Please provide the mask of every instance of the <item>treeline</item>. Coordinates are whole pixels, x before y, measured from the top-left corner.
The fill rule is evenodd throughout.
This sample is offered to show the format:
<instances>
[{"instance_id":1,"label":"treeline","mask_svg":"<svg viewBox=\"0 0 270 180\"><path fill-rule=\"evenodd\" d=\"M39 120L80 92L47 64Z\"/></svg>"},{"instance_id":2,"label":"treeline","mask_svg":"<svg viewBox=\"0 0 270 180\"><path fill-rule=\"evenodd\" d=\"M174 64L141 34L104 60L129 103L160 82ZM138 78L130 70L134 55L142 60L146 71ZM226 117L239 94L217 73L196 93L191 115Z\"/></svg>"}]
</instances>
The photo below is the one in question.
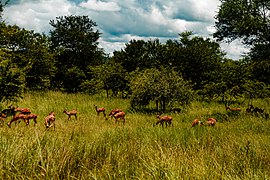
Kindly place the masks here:
<instances>
[{"instance_id":1,"label":"treeline","mask_svg":"<svg viewBox=\"0 0 270 180\"><path fill-rule=\"evenodd\" d=\"M9 25L1 19L0 26L0 98L1 102L6 100L11 101L21 97L25 90L59 90L71 93L75 92L98 93L105 90L109 96L131 97L131 105L135 107L148 105L151 101L156 102L156 106L165 110L167 105L173 103L188 104L197 94L203 99L221 98L225 101L231 98L246 97L250 99L254 98L269 97L270 76L269 37L260 36L261 32L252 35L253 41L245 39L252 48L250 53L244 58L237 61L225 58L225 52L221 51L220 45L212 39L195 36L190 32L180 32L178 40L169 40L163 44L157 39L145 41L141 40L131 40L121 51L115 51L111 57L98 46L98 42L101 36L96 23L87 16L79 16L71 15L58 17L49 22L52 28L48 35L39 33L21 28L15 25ZM221 5L216 24L217 32L213 35L221 41L233 35L235 39L245 37L241 31L241 36L234 31L229 35L231 29L227 30L220 26L230 22L225 22L221 12L223 7ZM4 4L0 2L0 12L3 12ZM269 25L269 16L265 23ZM224 6L230 1L223 1ZM257 37L258 41L253 40ZM270 25L265 27L269 29Z\"/></svg>"}]
</instances>

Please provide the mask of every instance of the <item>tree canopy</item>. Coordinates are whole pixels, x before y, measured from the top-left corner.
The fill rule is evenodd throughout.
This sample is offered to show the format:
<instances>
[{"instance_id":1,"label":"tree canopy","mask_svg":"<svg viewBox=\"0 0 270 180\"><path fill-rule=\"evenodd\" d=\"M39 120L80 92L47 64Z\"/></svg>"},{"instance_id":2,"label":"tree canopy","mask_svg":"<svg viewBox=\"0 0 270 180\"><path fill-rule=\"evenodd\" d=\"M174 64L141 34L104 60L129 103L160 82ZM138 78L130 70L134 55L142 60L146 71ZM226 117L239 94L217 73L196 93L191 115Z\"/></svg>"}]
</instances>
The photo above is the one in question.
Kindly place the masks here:
<instances>
[{"instance_id":1,"label":"tree canopy","mask_svg":"<svg viewBox=\"0 0 270 180\"><path fill-rule=\"evenodd\" d=\"M221 5L218 12L217 16L215 17L217 21L216 21L215 25L217 30L214 34L214 37L221 41L226 40L229 42L234 40L238 38L243 40L245 44L253 44L270 43L270 0L221 0Z\"/></svg>"},{"instance_id":2,"label":"tree canopy","mask_svg":"<svg viewBox=\"0 0 270 180\"><path fill-rule=\"evenodd\" d=\"M132 89L131 105L134 107L139 107L143 105L149 105L150 102L156 102L156 108L160 107L159 111L165 111L168 104L175 101L181 102L182 105L188 104L193 98L193 93L192 88L190 83L186 81L180 76L174 70L161 67L160 69L153 68L151 69L147 69L141 72L135 74L131 81L131 91Z\"/></svg>"},{"instance_id":3,"label":"tree canopy","mask_svg":"<svg viewBox=\"0 0 270 180\"><path fill-rule=\"evenodd\" d=\"M51 20L50 23L53 29L50 32L51 48L57 55L56 65L58 70L57 71L55 79L55 84L59 86L63 86L67 91L73 92L78 91L81 83L86 79L88 67L89 66L101 65L103 62L103 58L104 54L102 49L98 48L98 40L100 37L101 33L94 28L98 25L87 16L78 16L72 15L70 16L61 16L56 18L56 20Z\"/></svg>"}]
</instances>

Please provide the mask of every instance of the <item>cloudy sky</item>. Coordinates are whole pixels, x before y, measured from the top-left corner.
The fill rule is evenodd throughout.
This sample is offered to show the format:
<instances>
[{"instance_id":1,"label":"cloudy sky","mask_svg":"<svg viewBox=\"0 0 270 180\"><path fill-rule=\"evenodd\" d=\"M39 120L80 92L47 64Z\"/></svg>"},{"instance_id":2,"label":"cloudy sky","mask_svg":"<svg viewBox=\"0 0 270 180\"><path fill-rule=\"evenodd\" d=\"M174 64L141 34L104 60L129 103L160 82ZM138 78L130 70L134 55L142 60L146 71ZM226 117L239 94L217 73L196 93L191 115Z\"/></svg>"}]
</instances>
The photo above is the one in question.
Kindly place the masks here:
<instances>
[{"instance_id":1,"label":"cloudy sky","mask_svg":"<svg viewBox=\"0 0 270 180\"><path fill-rule=\"evenodd\" d=\"M97 27L102 34L100 41L100 46L104 49L106 53L111 53L115 50L119 50L124 47L126 43L133 39L141 39L146 40L158 38L161 42L165 42L166 40L178 38L178 34L185 31L192 31L197 35L205 37L210 37L215 30L214 25L215 20L214 17L218 10L220 4L219 0L10 0L9 4L4 10L3 19L9 24L16 24L20 27L42 33L48 33L51 28L49 22L59 16L74 15L86 15L95 22L97 23ZM247 51L239 42L234 42L230 44L221 44L222 49L227 53L227 57L234 59L239 59L241 54Z\"/></svg>"}]
</instances>

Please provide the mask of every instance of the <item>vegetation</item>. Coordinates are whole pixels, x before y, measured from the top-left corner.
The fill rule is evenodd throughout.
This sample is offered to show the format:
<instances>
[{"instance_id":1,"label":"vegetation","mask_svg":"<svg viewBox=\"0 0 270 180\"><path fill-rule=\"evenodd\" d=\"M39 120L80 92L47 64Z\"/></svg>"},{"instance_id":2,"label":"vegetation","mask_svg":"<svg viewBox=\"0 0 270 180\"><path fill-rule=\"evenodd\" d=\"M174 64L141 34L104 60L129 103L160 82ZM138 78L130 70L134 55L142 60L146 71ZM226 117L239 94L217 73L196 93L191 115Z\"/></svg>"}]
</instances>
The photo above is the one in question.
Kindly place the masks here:
<instances>
[{"instance_id":1,"label":"vegetation","mask_svg":"<svg viewBox=\"0 0 270 180\"><path fill-rule=\"evenodd\" d=\"M86 16L62 16L50 21L52 28L49 35L41 34L12 25L8 25L2 18L3 9L9 1L0 1L0 108L2 112L14 112L15 106L30 108L32 113L38 114L38 123L35 128L31 119L28 127L21 123L8 128L5 121L0 129L0 176L4 179L157 179L270 179L269 126L270 68L269 49L269 2L265 0L256 1L236 0L223 0L216 17L216 32L213 37L220 41L231 41L237 39L243 40L243 44L252 46L250 53L245 57L236 61L225 58L218 42L212 39L196 36L191 32L181 32L178 39L162 43L158 40L132 40L121 50L116 52L110 57L97 45L101 35L95 22ZM113 121L97 115L94 106L106 107L106 113L115 108L120 108L125 112L126 125L115 125ZM172 116L173 127L164 128L154 125L157 121L157 110ZM214 127L200 126L191 127L191 122L195 119L203 121L211 117L217 118L217 123ZM54 111L56 115L55 129L45 127L43 119ZM264 109L264 112L246 113L245 111L251 104ZM69 120L63 110L70 115L75 113L78 118ZM171 108L181 110L179 114L171 112ZM232 111L238 105L243 111ZM49 118L54 119L54 112L47 118L49 127ZM230 106L227 111L225 106ZM8 122L13 117L8 117ZM1 113L1 123L3 118Z\"/></svg>"},{"instance_id":2,"label":"vegetation","mask_svg":"<svg viewBox=\"0 0 270 180\"><path fill-rule=\"evenodd\" d=\"M106 93L93 96L85 94L68 94L50 91L46 93L40 92L34 92L24 95L25 99L18 102L19 107L30 107L32 112L38 114L38 122L35 128L31 119L29 128L22 122L9 128L5 124L0 130L0 165L1 163L0 174L4 179L15 179L19 178L28 179L127 179L135 178L140 179L224 179L270 179L269 168L270 163L269 146L269 132L270 122L262 117L248 114L243 111L238 114L226 111L224 104L213 101L209 103L194 101L179 114L169 113L173 118L173 127L152 126L157 120L155 114L132 113L129 109L129 100L125 99L106 98ZM94 108L95 104L106 108L107 113L114 108L120 108L126 112L126 124L114 125L114 121L97 115ZM201 126L191 127L191 122L196 118L203 120L209 117L215 117L218 121L215 127ZM52 111L56 112L56 125L55 129L46 130L43 119ZM78 112L78 120L67 121L67 116L62 112L65 108L69 110L76 108ZM269 99L253 101L254 106L265 107L269 113ZM243 110L247 104L240 106ZM238 104L233 104L234 108Z\"/></svg>"}]
</instances>

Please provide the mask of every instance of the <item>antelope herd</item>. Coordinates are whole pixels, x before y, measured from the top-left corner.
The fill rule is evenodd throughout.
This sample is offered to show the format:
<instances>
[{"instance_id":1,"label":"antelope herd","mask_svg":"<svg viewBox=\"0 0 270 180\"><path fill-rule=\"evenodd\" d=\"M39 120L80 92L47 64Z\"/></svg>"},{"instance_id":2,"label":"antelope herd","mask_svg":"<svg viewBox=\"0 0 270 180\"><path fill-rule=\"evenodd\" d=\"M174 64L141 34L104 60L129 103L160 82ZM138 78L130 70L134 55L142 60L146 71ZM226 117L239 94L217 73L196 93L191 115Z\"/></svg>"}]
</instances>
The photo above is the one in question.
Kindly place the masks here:
<instances>
[{"instance_id":1,"label":"antelope herd","mask_svg":"<svg viewBox=\"0 0 270 180\"><path fill-rule=\"evenodd\" d=\"M0 112L0 121L3 125L8 116L12 116L12 118L7 124L10 129L13 122L20 122L22 119L25 123L28 127L30 120L34 120L34 127L37 123L38 114L33 114L29 108L16 108L12 106L8 106L8 108ZM125 117L126 113L120 109L116 108L111 110L108 116L115 119L115 126L118 122L122 121L124 126L126 121ZM205 121L200 118L194 119L191 123L191 127L198 126L204 126L202 125L211 126L215 126L217 122L217 118L209 117ZM156 116L157 120L154 126L159 125L172 127L173 125L173 118L170 116L164 115L166 116L161 116L161 112ZM252 106L254 105L250 105L246 110L246 114L253 114L256 116L262 115L260 116L268 119L269 115L264 109L257 107ZM49 115L44 118L44 122L46 129L53 127L55 128L56 115L54 111L47 114ZM74 110L68 111L66 109L62 112L68 116L68 122L71 118L73 115L76 121L78 112L75 108ZM107 121L106 113L106 109L103 107L98 107L97 105L93 105L98 117L102 113ZM225 109L234 112L241 112L241 108L233 108L225 105ZM178 108L173 108L175 109L170 109L175 113L180 113L182 109Z\"/></svg>"}]
</instances>

